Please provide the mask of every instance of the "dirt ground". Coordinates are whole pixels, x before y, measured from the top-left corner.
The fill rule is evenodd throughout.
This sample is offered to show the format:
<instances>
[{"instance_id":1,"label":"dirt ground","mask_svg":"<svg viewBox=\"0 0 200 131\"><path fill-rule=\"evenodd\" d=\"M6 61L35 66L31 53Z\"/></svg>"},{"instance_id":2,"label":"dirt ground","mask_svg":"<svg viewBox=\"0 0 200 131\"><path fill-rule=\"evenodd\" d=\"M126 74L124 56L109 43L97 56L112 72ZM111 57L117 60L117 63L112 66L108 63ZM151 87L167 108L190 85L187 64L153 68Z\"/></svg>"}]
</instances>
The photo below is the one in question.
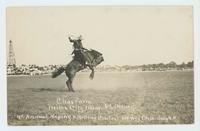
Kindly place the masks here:
<instances>
[{"instance_id":1,"label":"dirt ground","mask_svg":"<svg viewBox=\"0 0 200 131\"><path fill-rule=\"evenodd\" d=\"M66 79L65 75L62 75L57 78L53 79L49 76L22 76L8 77L7 85L8 101L8 124L11 125L107 125L150 124L190 124L194 122L194 84L193 71L170 71L166 72L143 72L121 73L96 73L93 80L89 80L89 73L78 73L73 84L75 92L74 93L68 92L65 83Z\"/></svg>"}]
</instances>

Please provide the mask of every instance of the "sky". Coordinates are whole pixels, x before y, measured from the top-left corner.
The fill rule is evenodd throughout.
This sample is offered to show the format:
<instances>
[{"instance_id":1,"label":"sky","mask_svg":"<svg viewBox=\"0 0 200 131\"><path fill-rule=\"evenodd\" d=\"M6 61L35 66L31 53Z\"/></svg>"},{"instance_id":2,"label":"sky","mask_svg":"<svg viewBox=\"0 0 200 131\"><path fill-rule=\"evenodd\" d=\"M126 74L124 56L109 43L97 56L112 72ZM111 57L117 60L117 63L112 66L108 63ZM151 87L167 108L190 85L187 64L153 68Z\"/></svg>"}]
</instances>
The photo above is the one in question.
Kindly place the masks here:
<instances>
[{"instance_id":1,"label":"sky","mask_svg":"<svg viewBox=\"0 0 200 131\"><path fill-rule=\"evenodd\" d=\"M98 50L102 53L105 61L102 63L105 65L135 65L159 63L168 63L173 60L177 63L187 62L193 60L193 14L191 6L111 6L53 6L39 7L8 7L6 11L7 45L7 58L8 56L9 39L13 41L14 52L17 65L26 64L48 65L51 64L66 64L72 60L71 52L73 51L72 44L68 41L68 36L71 35L77 36L82 35L83 39L83 45L85 48Z\"/></svg>"}]
</instances>

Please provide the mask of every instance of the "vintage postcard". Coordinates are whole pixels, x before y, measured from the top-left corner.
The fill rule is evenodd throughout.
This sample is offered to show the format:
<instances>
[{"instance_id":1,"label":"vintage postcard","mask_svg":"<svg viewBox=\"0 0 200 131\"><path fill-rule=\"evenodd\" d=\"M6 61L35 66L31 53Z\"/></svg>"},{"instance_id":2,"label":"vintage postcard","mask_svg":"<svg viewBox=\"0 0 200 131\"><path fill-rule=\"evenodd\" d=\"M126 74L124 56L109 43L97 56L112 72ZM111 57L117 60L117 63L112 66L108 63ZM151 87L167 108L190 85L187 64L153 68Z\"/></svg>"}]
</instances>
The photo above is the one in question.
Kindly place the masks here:
<instances>
[{"instance_id":1,"label":"vintage postcard","mask_svg":"<svg viewBox=\"0 0 200 131\"><path fill-rule=\"evenodd\" d=\"M159 124L194 124L194 73L193 69L194 57L194 40L193 17L193 10L192 6L45 6L35 6L33 7L6 7L6 14L7 74L7 113L8 125L16 126L21 125L136 125Z\"/></svg>"}]
</instances>

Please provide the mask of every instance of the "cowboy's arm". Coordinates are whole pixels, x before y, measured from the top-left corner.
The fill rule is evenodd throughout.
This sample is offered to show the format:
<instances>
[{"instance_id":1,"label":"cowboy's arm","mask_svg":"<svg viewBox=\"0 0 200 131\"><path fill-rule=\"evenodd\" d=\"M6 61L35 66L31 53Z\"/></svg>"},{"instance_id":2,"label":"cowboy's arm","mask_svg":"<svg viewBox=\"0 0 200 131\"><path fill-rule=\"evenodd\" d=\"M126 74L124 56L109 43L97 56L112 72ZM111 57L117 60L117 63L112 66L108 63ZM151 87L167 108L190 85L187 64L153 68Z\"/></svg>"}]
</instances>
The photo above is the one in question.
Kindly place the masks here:
<instances>
[{"instance_id":1,"label":"cowboy's arm","mask_svg":"<svg viewBox=\"0 0 200 131\"><path fill-rule=\"evenodd\" d=\"M70 38L72 37L68 37L70 42L74 42L75 41Z\"/></svg>"}]
</instances>

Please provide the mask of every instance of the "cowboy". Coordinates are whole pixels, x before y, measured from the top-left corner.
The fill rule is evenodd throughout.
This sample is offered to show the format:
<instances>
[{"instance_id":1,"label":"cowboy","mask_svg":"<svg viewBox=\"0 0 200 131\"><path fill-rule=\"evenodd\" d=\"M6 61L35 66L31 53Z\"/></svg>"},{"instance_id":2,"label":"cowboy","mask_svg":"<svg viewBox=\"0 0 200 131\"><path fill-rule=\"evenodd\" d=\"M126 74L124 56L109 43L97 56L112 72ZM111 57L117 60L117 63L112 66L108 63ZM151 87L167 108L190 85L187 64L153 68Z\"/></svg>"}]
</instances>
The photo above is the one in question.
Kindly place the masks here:
<instances>
[{"instance_id":1,"label":"cowboy","mask_svg":"<svg viewBox=\"0 0 200 131\"><path fill-rule=\"evenodd\" d=\"M85 55L84 51L88 49L85 49L82 44L82 36L79 36L78 39L71 39L71 37L69 37L69 41L73 43L74 51L73 49L72 56L74 53L74 59L76 59L84 65L85 68L86 66L86 62L90 63L86 56Z\"/></svg>"}]
</instances>

